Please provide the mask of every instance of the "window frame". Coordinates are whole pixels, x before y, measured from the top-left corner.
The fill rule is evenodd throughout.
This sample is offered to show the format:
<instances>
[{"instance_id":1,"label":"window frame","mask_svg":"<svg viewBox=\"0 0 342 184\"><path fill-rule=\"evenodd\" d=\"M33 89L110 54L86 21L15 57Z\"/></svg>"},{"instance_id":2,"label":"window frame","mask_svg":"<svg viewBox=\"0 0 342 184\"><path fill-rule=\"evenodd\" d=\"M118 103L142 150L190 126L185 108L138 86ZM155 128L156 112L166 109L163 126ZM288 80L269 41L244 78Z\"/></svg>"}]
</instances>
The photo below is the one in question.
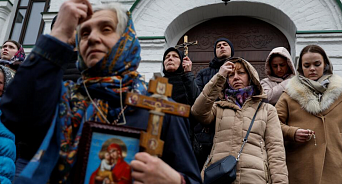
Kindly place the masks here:
<instances>
[{"instance_id":1,"label":"window frame","mask_svg":"<svg viewBox=\"0 0 342 184\"><path fill-rule=\"evenodd\" d=\"M9 37L11 40L13 33L13 31L19 10L26 10L25 17L23 21L19 36L19 39L14 41L19 41L17 42L23 45L23 44L25 37L27 29L27 27L29 22L32 9L34 1L35 2L45 2L44 10L40 13L43 15L43 13L47 12L50 6L50 0L28 0L28 4L24 6L21 6L20 3L24 0L19 0L18 3L16 10L16 12L13 23L12 22L11 31ZM39 27L37 36L36 41L41 34L42 34L44 27L45 21L44 23L43 16L42 15L42 19L40 23L40 27ZM25 46L32 46L35 44L27 44Z\"/></svg>"}]
</instances>

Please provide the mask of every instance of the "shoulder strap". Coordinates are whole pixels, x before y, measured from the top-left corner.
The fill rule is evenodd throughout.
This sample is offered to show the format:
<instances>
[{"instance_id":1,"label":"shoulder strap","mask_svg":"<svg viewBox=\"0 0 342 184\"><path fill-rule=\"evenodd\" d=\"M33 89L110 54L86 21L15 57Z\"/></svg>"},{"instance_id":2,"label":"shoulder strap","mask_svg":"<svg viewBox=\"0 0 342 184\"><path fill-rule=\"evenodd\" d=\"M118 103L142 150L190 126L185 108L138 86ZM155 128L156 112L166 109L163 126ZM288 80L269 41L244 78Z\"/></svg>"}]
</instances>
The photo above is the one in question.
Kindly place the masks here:
<instances>
[{"instance_id":1,"label":"shoulder strap","mask_svg":"<svg viewBox=\"0 0 342 184\"><path fill-rule=\"evenodd\" d=\"M264 101L261 101L258 106L254 115L252 119L248 130L244 139L243 138L243 143L239 152L236 160L239 161L239 158L244 147L247 142L250 131L252 127L257 113L260 107L263 102Z\"/></svg>"}]
</instances>

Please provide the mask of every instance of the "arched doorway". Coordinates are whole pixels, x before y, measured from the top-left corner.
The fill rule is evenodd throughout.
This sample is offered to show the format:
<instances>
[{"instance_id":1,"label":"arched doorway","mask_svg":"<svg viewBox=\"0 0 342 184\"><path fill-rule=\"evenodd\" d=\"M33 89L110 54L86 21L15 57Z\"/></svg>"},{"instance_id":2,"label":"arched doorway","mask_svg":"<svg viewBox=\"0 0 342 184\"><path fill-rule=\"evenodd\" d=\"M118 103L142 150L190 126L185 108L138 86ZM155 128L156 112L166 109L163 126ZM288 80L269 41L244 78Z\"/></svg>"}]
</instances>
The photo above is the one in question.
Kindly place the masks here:
<instances>
[{"instance_id":1,"label":"arched doorway","mask_svg":"<svg viewBox=\"0 0 342 184\"><path fill-rule=\"evenodd\" d=\"M235 51L234 57L242 57L249 61L257 70L261 79L265 77L264 70L264 63L270 51L276 47L282 46L291 51L289 43L287 39L282 32L272 25L261 20L249 17L239 16L229 16L225 17L222 17L211 19L194 27L184 34L188 36L188 41L198 40L198 45L189 47L189 56L193 62L193 70L195 74L201 69L207 67L209 63L214 56L214 43L218 38L223 37L228 38L233 43ZM183 37L176 43L178 44L183 43Z\"/></svg>"}]
</instances>

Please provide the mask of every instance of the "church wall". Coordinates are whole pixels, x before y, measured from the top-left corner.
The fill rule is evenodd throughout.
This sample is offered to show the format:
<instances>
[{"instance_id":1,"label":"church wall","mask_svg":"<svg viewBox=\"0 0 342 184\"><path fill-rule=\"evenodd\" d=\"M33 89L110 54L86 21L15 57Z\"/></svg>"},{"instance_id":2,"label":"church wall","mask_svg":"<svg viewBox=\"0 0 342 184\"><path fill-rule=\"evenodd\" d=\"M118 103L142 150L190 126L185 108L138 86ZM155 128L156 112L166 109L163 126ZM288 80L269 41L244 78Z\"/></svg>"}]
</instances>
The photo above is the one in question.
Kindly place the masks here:
<instances>
[{"instance_id":1,"label":"church wall","mask_svg":"<svg viewBox=\"0 0 342 184\"><path fill-rule=\"evenodd\" d=\"M221 0L124 0L90 0L91 4L109 3L114 1L123 3L128 10L134 5L132 17L135 24L136 32L140 39L142 50L141 55L142 61L138 69L145 76L148 81L152 76L152 72L161 72L161 62L163 53L166 48L175 44L185 32L189 30L193 27L211 18L230 15L235 11L241 13L237 15L245 15L265 21L273 25L283 32L290 42L292 52L297 58L301 49L308 44L318 44L326 50L331 59L334 64L334 71L342 76L342 54L338 51L342 50L342 10L341 0L235 0L231 0L226 7ZM18 0L12 0L6 1L2 0L0 3L0 27L6 27L6 30L2 29L0 33L0 43L8 39L15 14ZM50 27L52 19L57 12L60 6L65 0L50 0L50 7L48 13L43 13L43 18L45 22L44 34L50 33ZM244 4L233 11L228 8L234 4ZM250 3L264 8L247 8ZM27 54L32 48L24 48ZM13 3L13 7L9 6L9 2Z\"/></svg>"},{"instance_id":2,"label":"church wall","mask_svg":"<svg viewBox=\"0 0 342 184\"><path fill-rule=\"evenodd\" d=\"M334 72L342 76L342 58L339 52L342 48L342 18L341 9L336 0L329 0L325 1L319 0L289 0L285 1L279 0L252 0L240 1L232 0L226 7L221 0L214 0L210 1L202 0L174 0L172 1L162 0L139 1L139 3L133 11L133 18L138 36L142 37L165 36L165 41L164 45L160 44L152 49L143 45L141 68L146 62L152 71L161 71L161 59L164 51L167 47L175 45L182 35L193 27L211 18L230 15L245 15L265 21L277 27L289 40L294 59L298 57L301 49L308 44L317 44L323 47L326 51L334 64ZM152 74L145 73L145 71L139 69L137 70L146 74L147 81ZM237 6L232 9L228 8L234 4L236 5L242 2L243 6ZM153 50L155 57L147 54ZM260 6L260 8L255 8L255 5ZM252 3L254 6L247 6Z\"/></svg>"}]
</instances>

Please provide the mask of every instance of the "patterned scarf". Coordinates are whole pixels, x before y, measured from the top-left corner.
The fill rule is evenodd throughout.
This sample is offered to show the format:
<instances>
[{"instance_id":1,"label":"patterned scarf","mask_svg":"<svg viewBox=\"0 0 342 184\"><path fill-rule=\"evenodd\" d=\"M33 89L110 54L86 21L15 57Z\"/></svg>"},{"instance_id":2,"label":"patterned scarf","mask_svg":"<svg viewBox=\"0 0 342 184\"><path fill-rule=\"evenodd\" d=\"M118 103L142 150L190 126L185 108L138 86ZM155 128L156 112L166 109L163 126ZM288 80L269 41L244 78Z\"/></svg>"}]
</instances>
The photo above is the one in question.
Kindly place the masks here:
<instances>
[{"instance_id":1,"label":"patterned scarf","mask_svg":"<svg viewBox=\"0 0 342 184\"><path fill-rule=\"evenodd\" d=\"M58 180L62 183L69 183L69 173L75 162L78 145L81 135L83 123L87 121L94 121L106 123L105 117L117 117L122 107L110 107L108 102L115 102L111 104L120 104L120 90L123 94L128 91L132 91L141 94L146 94L147 89L144 81L141 76L136 70L140 61L140 45L136 35L130 13L127 12L129 18L127 26L123 34L116 44L103 59L102 59L94 66L90 68L86 68L83 59L79 55L78 64L79 69L83 70L81 79L75 85L71 80L65 83L65 88L62 93L62 98L59 105L59 115L58 117L61 129L60 135L61 140L60 157L58 164L59 172ZM88 91L90 96L101 111L104 117L101 114L90 101L85 91ZM76 43L79 48L79 43L76 36ZM87 89L83 88L85 83ZM125 111L131 110L128 107Z\"/></svg>"},{"instance_id":2,"label":"patterned scarf","mask_svg":"<svg viewBox=\"0 0 342 184\"><path fill-rule=\"evenodd\" d=\"M25 53L23 48L22 45L13 57L12 57L11 61L13 62L18 61L23 62L25 58Z\"/></svg>"},{"instance_id":3,"label":"patterned scarf","mask_svg":"<svg viewBox=\"0 0 342 184\"><path fill-rule=\"evenodd\" d=\"M25 57L25 53L23 47L21 46L17 52L15 54L10 60L11 61L0 59L0 64L6 64L10 65L17 64L17 65L22 62L23 62L26 56Z\"/></svg>"},{"instance_id":4,"label":"patterned scarf","mask_svg":"<svg viewBox=\"0 0 342 184\"><path fill-rule=\"evenodd\" d=\"M248 86L244 88L238 89L237 90L233 89L229 84L228 87L225 91L225 99L229 101L230 100L232 101L241 108L246 100L253 95L254 90L254 86L252 85Z\"/></svg>"}]
</instances>

